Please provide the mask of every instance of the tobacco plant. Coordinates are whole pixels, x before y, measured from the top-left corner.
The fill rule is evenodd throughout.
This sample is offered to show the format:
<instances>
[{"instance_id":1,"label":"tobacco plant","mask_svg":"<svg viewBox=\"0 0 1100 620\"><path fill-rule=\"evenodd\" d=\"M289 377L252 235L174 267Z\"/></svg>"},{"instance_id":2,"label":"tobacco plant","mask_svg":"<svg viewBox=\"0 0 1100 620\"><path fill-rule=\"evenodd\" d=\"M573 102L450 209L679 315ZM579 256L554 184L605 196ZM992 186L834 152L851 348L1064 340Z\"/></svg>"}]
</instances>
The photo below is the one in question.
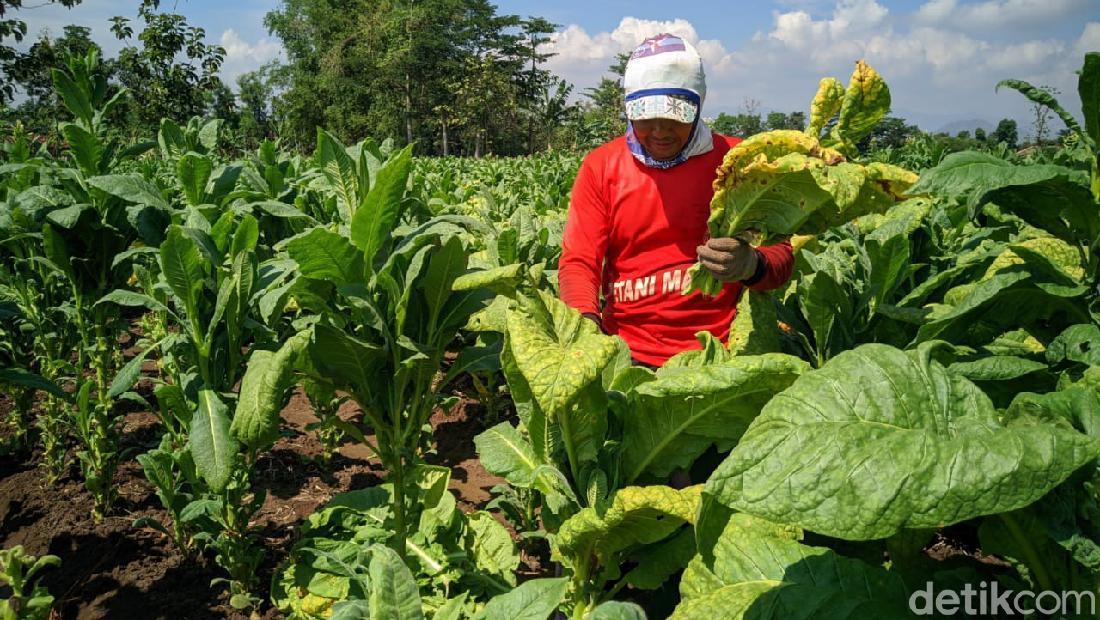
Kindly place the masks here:
<instances>
[{"instance_id":1,"label":"tobacco plant","mask_svg":"<svg viewBox=\"0 0 1100 620\"><path fill-rule=\"evenodd\" d=\"M12 593L6 600L0 601L0 620L44 620L49 616L54 599L45 587L37 583L40 571L51 566L57 567L62 561L55 555L32 556L26 553L20 544L9 549L0 550L0 581L10 588Z\"/></svg>"}]
</instances>

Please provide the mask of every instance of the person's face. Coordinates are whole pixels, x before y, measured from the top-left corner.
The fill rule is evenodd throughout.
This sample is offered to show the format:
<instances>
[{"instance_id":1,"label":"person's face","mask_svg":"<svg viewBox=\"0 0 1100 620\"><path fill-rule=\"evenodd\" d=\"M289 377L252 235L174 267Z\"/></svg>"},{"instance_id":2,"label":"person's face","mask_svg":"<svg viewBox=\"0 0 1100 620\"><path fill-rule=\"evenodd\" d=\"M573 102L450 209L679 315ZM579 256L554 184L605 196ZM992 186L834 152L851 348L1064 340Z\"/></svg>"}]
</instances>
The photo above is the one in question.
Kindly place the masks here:
<instances>
[{"instance_id":1,"label":"person's face","mask_svg":"<svg viewBox=\"0 0 1100 620\"><path fill-rule=\"evenodd\" d=\"M670 119L659 118L631 121L636 137L652 158L660 160L672 159L683 149L689 139L692 127L692 123L685 123Z\"/></svg>"}]
</instances>

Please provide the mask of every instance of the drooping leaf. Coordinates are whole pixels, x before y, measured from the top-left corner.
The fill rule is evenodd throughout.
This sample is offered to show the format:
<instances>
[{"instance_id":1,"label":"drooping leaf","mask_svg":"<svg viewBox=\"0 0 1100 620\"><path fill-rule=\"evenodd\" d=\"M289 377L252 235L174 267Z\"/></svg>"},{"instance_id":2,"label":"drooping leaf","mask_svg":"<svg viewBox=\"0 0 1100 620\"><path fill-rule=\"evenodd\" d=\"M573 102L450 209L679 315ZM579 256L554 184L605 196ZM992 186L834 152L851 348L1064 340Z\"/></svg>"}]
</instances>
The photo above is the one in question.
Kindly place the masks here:
<instances>
[{"instance_id":1,"label":"drooping leaf","mask_svg":"<svg viewBox=\"0 0 1100 620\"><path fill-rule=\"evenodd\" d=\"M67 396L65 392L53 382L37 374L21 368L13 367L0 369L0 384L8 384L36 390L40 390L59 398L64 398Z\"/></svg>"},{"instance_id":2,"label":"drooping leaf","mask_svg":"<svg viewBox=\"0 0 1100 620\"><path fill-rule=\"evenodd\" d=\"M1076 119L1058 103L1057 99L1048 91L1038 88L1023 80L1013 79L1005 79L997 83L996 88L1006 87L1015 90L1023 95L1035 104L1045 107L1055 113L1065 124L1070 131L1081 135L1085 135Z\"/></svg>"},{"instance_id":3,"label":"drooping leaf","mask_svg":"<svg viewBox=\"0 0 1100 620\"><path fill-rule=\"evenodd\" d=\"M279 415L287 399L287 392L293 384L294 372L299 357L309 344L312 334L309 330L300 332L289 339L275 352L257 350L252 353L241 384L239 399L230 430L237 440L255 450L274 441L278 435L280 419Z\"/></svg>"},{"instance_id":4,"label":"drooping leaf","mask_svg":"<svg viewBox=\"0 0 1100 620\"><path fill-rule=\"evenodd\" d=\"M553 540L552 549L553 557L574 568L598 559L600 564L606 566L616 561L622 552L661 541L695 519L699 503L699 486L678 490L663 486L629 487L617 490L605 510L591 507L585 508L564 522Z\"/></svg>"}]
</instances>

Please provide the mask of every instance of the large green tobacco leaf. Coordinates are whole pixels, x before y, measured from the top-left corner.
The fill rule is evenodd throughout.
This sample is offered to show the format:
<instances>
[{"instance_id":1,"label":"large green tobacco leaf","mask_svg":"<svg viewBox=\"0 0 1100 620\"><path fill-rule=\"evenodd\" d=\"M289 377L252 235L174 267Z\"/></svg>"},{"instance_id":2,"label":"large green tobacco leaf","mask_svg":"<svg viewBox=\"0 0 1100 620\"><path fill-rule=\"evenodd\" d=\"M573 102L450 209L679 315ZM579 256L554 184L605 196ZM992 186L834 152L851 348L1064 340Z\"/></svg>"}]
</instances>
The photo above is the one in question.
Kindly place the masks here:
<instances>
[{"instance_id":1,"label":"large green tobacco leaf","mask_svg":"<svg viewBox=\"0 0 1100 620\"><path fill-rule=\"evenodd\" d=\"M485 468L496 475L504 477L514 484L529 486L533 481L540 463L527 439L510 422L503 422L488 429L475 437L474 441L480 460Z\"/></svg>"},{"instance_id":2,"label":"large green tobacco leaf","mask_svg":"<svg viewBox=\"0 0 1100 620\"><path fill-rule=\"evenodd\" d=\"M495 597L489 602L481 613L475 617L479 620L547 620L564 598L570 582L567 578L543 578L525 582L512 591Z\"/></svg>"},{"instance_id":3,"label":"large green tobacco leaf","mask_svg":"<svg viewBox=\"0 0 1100 620\"><path fill-rule=\"evenodd\" d=\"M198 243L181 226L172 226L169 230L166 238L160 249L160 260L162 272L171 289L183 303L191 321L197 321L196 314L199 294L203 287L204 279L203 260L201 256Z\"/></svg>"},{"instance_id":4,"label":"large green tobacco leaf","mask_svg":"<svg viewBox=\"0 0 1100 620\"><path fill-rule=\"evenodd\" d=\"M371 548L372 557L369 568L370 584L370 591L369 605L372 618L384 618L388 620L424 620L418 587L409 569L399 555L387 546L376 545Z\"/></svg>"},{"instance_id":5,"label":"large green tobacco leaf","mask_svg":"<svg viewBox=\"0 0 1100 620\"><path fill-rule=\"evenodd\" d=\"M848 540L884 539L903 529L939 527L983 515L1014 510L1035 501L1100 452L1097 441L1067 428L1020 418L1002 422L988 397L971 383L930 359L930 347L907 353L885 345L868 344L834 357L822 369L805 374L767 404L726 460L709 479L703 494L730 508Z\"/></svg>"},{"instance_id":6,"label":"large green tobacco leaf","mask_svg":"<svg viewBox=\"0 0 1100 620\"><path fill-rule=\"evenodd\" d=\"M575 569L582 568L595 558L604 566L616 563L618 554L629 549L658 542L674 533L684 525L694 520L699 504L699 486L678 490L663 486L627 487L617 491L605 509L591 507L585 508L565 521L552 541L553 555Z\"/></svg>"},{"instance_id":7,"label":"large green tobacco leaf","mask_svg":"<svg viewBox=\"0 0 1100 620\"><path fill-rule=\"evenodd\" d=\"M960 199L975 207L988 192L1014 186L1024 186L1051 180L1083 181L1084 177L1077 172L1058 165L1015 165L991 154L972 151L966 151L947 155L940 164L922 173L919 180L910 190L915 194L931 194L943 198Z\"/></svg>"},{"instance_id":8,"label":"large green tobacco leaf","mask_svg":"<svg viewBox=\"0 0 1100 620\"><path fill-rule=\"evenodd\" d=\"M230 429L234 437L255 451L278 438L280 419L279 415L286 400L287 391L293 386L295 366L301 353L307 348L312 335L310 331L303 331L290 338L278 351L255 350L252 354L241 384L239 400Z\"/></svg>"},{"instance_id":9,"label":"large green tobacco leaf","mask_svg":"<svg viewBox=\"0 0 1100 620\"><path fill-rule=\"evenodd\" d=\"M346 237L318 226L303 234L288 240L285 247L288 254L298 265L300 273L307 278L329 281L338 286L361 282L363 277L363 262L361 252L352 245Z\"/></svg>"},{"instance_id":10,"label":"large green tobacco leaf","mask_svg":"<svg viewBox=\"0 0 1100 620\"><path fill-rule=\"evenodd\" d=\"M1015 165L986 153L968 151L949 155L937 166L922 173L920 179L911 189L912 193L929 193L940 197L964 201L974 213L981 204L990 202L1036 226L1067 240L1081 239L1090 244L1100 232L1100 219L1084 173L1057 165Z\"/></svg>"},{"instance_id":11,"label":"large green tobacco leaf","mask_svg":"<svg viewBox=\"0 0 1100 620\"><path fill-rule=\"evenodd\" d=\"M89 185L109 194L135 204L152 206L163 209L168 209L169 205L161 195L158 188L139 174L138 173L100 176L90 178L86 181Z\"/></svg>"},{"instance_id":12,"label":"large green tobacco leaf","mask_svg":"<svg viewBox=\"0 0 1100 620\"><path fill-rule=\"evenodd\" d=\"M365 399L360 402L369 402L370 387L377 385L379 380L378 373L385 362L383 349L377 345L360 340L332 326L320 324L315 327L313 339L309 348L311 363L321 372L323 377L337 385L344 385L357 392L356 396Z\"/></svg>"},{"instance_id":13,"label":"large green tobacco leaf","mask_svg":"<svg viewBox=\"0 0 1100 620\"><path fill-rule=\"evenodd\" d=\"M663 478L677 468L688 466L711 445L717 443L726 449L737 440L766 403L776 394L787 388L809 365L796 358L782 354L738 357L725 362L696 369L672 368L658 370L655 380L640 384L630 395L631 405L624 419L620 471L625 483L630 484L644 474Z\"/></svg>"},{"instance_id":14,"label":"large green tobacco leaf","mask_svg":"<svg viewBox=\"0 0 1100 620\"><path fill-rule=\"evenodd\" d=\"M179 158L176 165L176 171L177 177L183 189L188 204L196 206L204 202L206 187L213 170L213 163L208 157L190 152Z\"/></svg>"},{"instance_id":15,"label":"large green tobacco leaf","mask_svg":"<svg viewBox=\"0 0 1100 620\"><path fill-rule=\"evenodd\" d=\"M363 197L352 216L351 229L351 242L361 250L369 268L384 243L391 236L396 225L411 167L411 144L389 159L385 165L378 171L374 185Z\"/></svg>"},{"instance_id":16,"label":"large green tobacco leaf","mask_svg":"<svg viewBox=\"0 0 1100 620\"><path fill-rule=\"evenodd\" d=\"M524 299L524 308L507 311L508 340L510 352L534 399L545 414L553 419L573 402L585 387L600 378L602 371L613 358L617 350L616 338L602 335L595 324L550 295L541 294L538 300Z\"/></svg>"},{"instance_id":17,"label":"large green tobacco leaf","mask_svg":"<svg viewBox=\"0 0 1100 620\"><path fill-rule=\"evenodd\" d=\"M227 407L213 390L204 389L199 392L197 409L193 415L190 426L189 446L198 473L210 486L213 491L220 492L226 485L231 477L237 452L237 446L230 432L230 421Z\"/></svg>"},{"instance_id":18,"label":"large green tobacco leaf","mask_svg":"<svg viewBox=\"0 0 1100 620\"><path fill-rule=\"evenodd\" d=\"M323 175L335 192L341 215L345 222L349 222L359 203L360 188L355 163L344 145L322 128L318 127L316 149L314 155L314 164L320 168Z\"/></svg>"},{"instance_id":19,"label":"large green tobacco leaf","mask_svg":"<svg viewBox=\"0 0 1100 620\"><path fill-rule=\"evenodd\" d=\"M897 618L909 618L906 607L907 593L900 577L884 569L842 556L828 548L807 546L799 542L799 533L745 514L734 514L726 525L705 562L703 554L693 559L681 580L682 600L671 617L675 620L712 620L719 618L765 620Z\"/></svg>"}]
</instances>

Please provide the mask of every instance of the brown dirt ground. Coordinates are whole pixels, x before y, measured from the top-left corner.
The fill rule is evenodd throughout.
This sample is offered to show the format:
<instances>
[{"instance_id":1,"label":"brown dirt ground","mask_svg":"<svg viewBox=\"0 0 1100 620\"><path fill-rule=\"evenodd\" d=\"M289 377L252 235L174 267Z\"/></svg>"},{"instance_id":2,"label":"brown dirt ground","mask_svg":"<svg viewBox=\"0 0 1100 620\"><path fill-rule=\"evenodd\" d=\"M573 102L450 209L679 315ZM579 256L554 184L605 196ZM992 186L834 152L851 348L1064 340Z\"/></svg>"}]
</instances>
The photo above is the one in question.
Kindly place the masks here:
<instances>
[{"instance_id":1,"label":"brown dirt ground","mask_svg":"<svg viewBox=\"0 0 1100 620\"><path fill-rule=\"evenodd\" d=\"M133 520L145 516L166 520L166 513L133 456L157 445L159 430L157 418L146 410L126 413L122 446L129 452L119 467L114 480L119 496L113 511L101 525L91 519L91 498L83 488L76 465L56 485L46 488L37 453L31 459L0 458L0 548L22 544L31 555L54 554L63 559L60 567L46 570L42 582L56 598L52 618L77 619L131 618L207 619L247 617L229 608L224 586L209 586L211 580L223 575L210 557L188 562L164 536L152 529L132 527ZM363 446L345 443L326 469L320 463L321 446L314 434L303 429L315 419L307 399L299 391L283 411L284 435L256 464L254 485L267 491L267 498L256 519L265 553L258 580L264 595L272 574L296 541L298 525L335 494L380 483L384 471ZM503 481L485 472L476 457L472 438L483 429L478 402L466 399L458 387L461 402L450 412L436 411L431 420L438 440L428 460L453 469L451 487L465 511L481 509L490 499L488 489ZM265 601L257 617L278 619L281 615ZM340 412L345 419L357 419L361 414L349 403ZM0 415L11 404L0 394ZM538 560L527 559L527 571L537 570Z\"/></svg>"}]
</instances>

